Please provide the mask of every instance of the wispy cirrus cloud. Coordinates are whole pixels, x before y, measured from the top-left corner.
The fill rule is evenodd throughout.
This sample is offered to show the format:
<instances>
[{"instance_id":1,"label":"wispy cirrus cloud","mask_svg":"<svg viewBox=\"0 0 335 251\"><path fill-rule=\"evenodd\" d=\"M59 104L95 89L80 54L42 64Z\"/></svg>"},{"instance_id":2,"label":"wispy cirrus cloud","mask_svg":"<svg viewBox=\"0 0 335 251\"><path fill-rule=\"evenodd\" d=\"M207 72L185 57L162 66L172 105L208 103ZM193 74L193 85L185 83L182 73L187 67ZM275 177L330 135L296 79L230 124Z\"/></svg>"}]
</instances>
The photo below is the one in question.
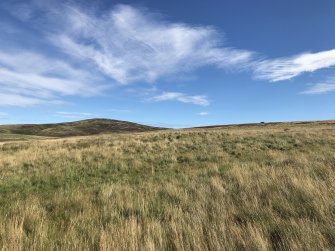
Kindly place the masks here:
<instances>
[{"instance_id":1,"label":"wispy cirrus cloud","mask_svg":"<svg viewBox=\"0 0 335 251\"><path fill-rule=\"evenodd\" d=\"M128 5L118 5L105 15L97 15L93 13L88 13L74 7L68 7L61 12L65 20L64 26L58 33L50 35L50 41L67 53L82 60L87 60L93 63L106 75L123 84L138 81L152 82L161 77L177 73L194 70L200 67L208 65L214 65L221 68L242 68L252 59L252 52L245 50L239 50L224 46L220 35L213 27L203 26L194 26L182 23L173 23L165 21L153 16L150 12L146 12Z\"/></svg>"},{"instance_id":2,"label":"wispy cirrus cloud","mask_svg":"<svg viewBox=\"0 0 335 251\"><path fill-rule=\"evenodd\" d=\"M184 94L185 93L173 92L164 92L164 93L148 98L148 100L153 102L168 101L175 101L197 105L204 106L208 106L210 103L206 96L204 95L193 95L195 96Z\"/></svg>"},{"instance_id":3,"label":"wispy cirrus cloud","mask_svg":"<svg viewBox=\"0 0 335 251\"><path fill-rule=\"evenodd\" d=\"M155 82L166 77L194 71L201 67L210 66L237 71L248 70L258 79L268 80L273 82L291 79L305 73L335 66L335 50L331 50L313 53L305 53L289 57L261 60L250 50L237 49L226 45L220 32L214 27L167 21L147 10L127 5L117 5L108 10L95 11L88 6L84 9L68 1L33 0L15 6L11 3L4 3L16 18L29 24L30 27L35 27L36 20L44 20L38 24L38 41L43 40L47 49L33 51L23 44L21 48L16 41L15 46L9 51L0 47L0 105L19 106L27 106L45 104L61 104L66 96L100 96L109 86L117 84L121 86L132 83ZM154 85L151 85L154 91L147 95L148 99L155 102L167 100L204 106L211 104L205 95L189 95L182 92L164 92L160 94ZM304 93L323 93L331 91L333 84L328 82L315 85ZM19 33L20 29L16 30L15 23L11 23L8 27L3 22L1 26L9 33Z\"/></svg>"},{"instance_id":4,"label":"wispy cirrus cloud","mask_svg":"<svg viewBox=\"0 0 335 251\"><path fill-rule=\"evenodd\" d=\"M291 57L265 60L258 62L254 63L254 74L256 78L260 79L269 80L273 82L281 81L291 79L300 75L307 72L313 72L318 70L335 66L335 49L331 50L314 53L305 53Z\"/></svg>"},{"instance_id":5,"label":"wispy cirrus cloud","mask_svg":"<svg viewBox=\"0 0 335 251\"><path fill-rule=\"evenodd\" d=\"M58 59L51 58L38 53L17 50L8 52L0 52L0 105L19 106L28 106L46 103L56 104L62 103L61 96L92 96L99 95L106 86L97 84L98 78L87 72L82 69L78 69L70 64Z\"/></svg>"},{"instance_id":6,"label":"wispy cirrus cloud","mask_svg":"<svg viewBox=\"0 0 335 251\"><path fill-rule=\"evenodd\" d=\"M94 117L96 116L95 114L83 112L56 112L56 115L60 117L67 118L74 118L78 119Z\"/></svg>"},{"instance_id":7,"label":"wispy cirrus cloud","mask_svg":"<svg viewBox=\"0 0 335 251\"><path fill-rule=\"evenodd\" d=\"M62 102L58 100L48 100L37 98L32 97L28 97L24 95L17 94L9 92L3 92L5 93L0 93L0 105L3 106L17 106L24 107L42 104L45 103L50 103L59 104ZM0 90L2 92L1 87Z\"/></svg>"},{"instance_id":8,"label":"wispy cirrus cloud","mask_svg":"<svg viewBox=\"0 0 335 251\"><path fill-rule=\"evenodd\" d=\"M274 82L288 80L303 74L335 66L335 49L331 50L312 53L304 53L288 57L261 60L254 52L227 47L223 42L221 34L214 27L206 26L195 26L183 23L174 23L163 20L145 10L126 5L118 5L104 15L98 15L93 12L85 12L74 6L68 6L61 12L65 14L64 24L66 28L48 37L51 41L69 55L93 63L104 74L110 77L119 83L124 84L140 81L153 82L163 77L184 72L193 71L204 66L211 65L221 69L248 70L258 79L268 80Z\"/></svg>"},{"instance_id":9,"label":"wispy cirrus cloud","mask_svg":"<svg viewBox=\"0 0 335 251\"><path fill-rule=\"evenodd\" d=\"M201 113L197 113L202 116L206 116L209 115L209 112L199 112Z\"/></svg>"},{"instance_id":10,"label":"wispy cirrus cloud","mask_svg":"<svg viewBox=\"0 0 335 251\"><path fill-rule=\"evenodd\" d=\"M316 84L310 87L306 90L301 93L303 94L323 94L331 92L335 92L335 77L331 77L324 81Z\"/></svg>"},{"instance_id":11,"label":"wispy cirrus cloud","mask_svg":"<svg viewBox=\"0 0 335 251\"><path fill-rule=\"evenodd\" d=\"M248 70L252 72L257 79L262 79L274 82L291 79L307 72L313 72L318 70L335 66L335 49L313 53L304 53L288 57L261 60L257 54L249 50L237 49L225 46L220 32L212 26L193 26L188 24L168 22L160 19L148 12L128 5L117 5L107 14L103 16L98 16L92 12L88 13L72 6L65 9L65 23L68 28L57 34L50 36L50 40L70 55L92 62L98 67L100 71L122 84L139 81L153 82L160 78L173 74L195 70L204 66L212 65L221 69ZM105 34L114 34L109 37Z\"/></svg>"},{"instance_id":12,"label":"wispy cirrus cloud","mask_svg":"<svg viewBox=\"0 0 335 251\"><path fill-rule=\"evenodd\" d=\"M32 28L38 22L38 41L44 40L47 50L32 51L27 48L19 48L18 43L13 43L14 48L9 52L0 49L0 89L2 97L1 105L8 105L27 106L48 103L62 103L63 96L92 96L99 95L107 87L99 84L99 78L104 79L108 86L118 83L122 85L139 82L153 82L164 77L192 71L204 66L211 65L225 69L244 69L251 61L253 53L246 50L240 50L225 46L221 35L214 27L206 26L195 26L183 23L169 22L158 17L147 10L137 8L127 5L117 5L111 9L98 13L86 6L85 10L66 1L55 4L51 1L32 0L28 3L16 4L2 3L17 19L29 23ZM197 101L189 101L188 96L178 98L191 104ZM56 57L51 56L50 50L57 50Z\"/></svg>"}]
</instances>

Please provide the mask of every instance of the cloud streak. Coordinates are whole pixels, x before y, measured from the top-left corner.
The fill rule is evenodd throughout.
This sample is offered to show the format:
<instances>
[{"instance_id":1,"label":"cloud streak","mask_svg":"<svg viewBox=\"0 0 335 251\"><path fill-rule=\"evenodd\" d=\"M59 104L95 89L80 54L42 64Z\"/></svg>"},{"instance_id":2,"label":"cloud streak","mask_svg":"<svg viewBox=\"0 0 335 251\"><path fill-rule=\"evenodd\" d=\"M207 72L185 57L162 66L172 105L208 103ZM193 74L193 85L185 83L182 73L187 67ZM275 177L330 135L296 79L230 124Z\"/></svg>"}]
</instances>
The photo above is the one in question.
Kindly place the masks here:
<instances>
[{"instance_id":1,"label":"cloud streak","mask_svg":"<svg viewBox=\"0 0 335 251\"><path fill-rule=\"evenodd\" d=\"M96 115L91 113L81 112L57 112L56 115L60 117L67 118L73 118L80 119L84 118L95 117Z\"/></svg>"},{"instance_id":2,"label":"cloud streak","mask_svg":"<svg viewBox=\"0 0 335 251\"><path fill-rule=\"evenodd\" d=\"M335 49L331 50L314 53L305 53L291 57L285 58L271 59L258 62L254 64L254 76L258 79L268 80L274 82L288 80L307 72L314 72L318 70L335 66Z\"/></svg>"},{"instance_id":3,"label":"cloud streak","mask_svg":"<svg viewBox=\"0 0 335 251\"><path fill-rule=\"evenodd\" d=\"M0 52L0 105L19 106L28 106L46 103L58 104L62 102L60 96L92 96L99 95L106 86L96 84L97 78L83 70L76 69L71 65L60 60L47 57L37 53L22 51L12 51L10 52Z\"/></svg>"},{"instance_id":4,"label":"cloud streak","mask_svg":"<svg viewBox=\"0 0 335 251\"><path fill-rule=\"evenodd\" d=\"M165 93L149 98L148 100L153 102L168 101L175 101L197 105L204 106L208 106L210 103L205 95L197 95L193 96L182 93L176 92L163 92Z\"/></svg>"},{"instance_id":5,"label":"cloud streak","mask_svg":"<svg viewBox=\"0 0 335 251\"><path fill-rule=\"evenodd\" d=\"M316 84L312 86L303 92L301 93L304 94L323 94L331 92L335 92L335 77L332 77L323 82Z\"/></svg>"},{"instance_id":6,"label":"cloud streak","mask_svg":"<svg viewBox=\"0 0 335 251\"><path fill-rule=\"evenodd\" d=\"M23 107L41 104L43 103L50 102L54 103L61 102L56 100L50 101L49 99L49 101L38 98L28 97L23 95L6 92L7 93L0 93L0 105L3 106L19 106Z\"/></svg>"}]
</instances>

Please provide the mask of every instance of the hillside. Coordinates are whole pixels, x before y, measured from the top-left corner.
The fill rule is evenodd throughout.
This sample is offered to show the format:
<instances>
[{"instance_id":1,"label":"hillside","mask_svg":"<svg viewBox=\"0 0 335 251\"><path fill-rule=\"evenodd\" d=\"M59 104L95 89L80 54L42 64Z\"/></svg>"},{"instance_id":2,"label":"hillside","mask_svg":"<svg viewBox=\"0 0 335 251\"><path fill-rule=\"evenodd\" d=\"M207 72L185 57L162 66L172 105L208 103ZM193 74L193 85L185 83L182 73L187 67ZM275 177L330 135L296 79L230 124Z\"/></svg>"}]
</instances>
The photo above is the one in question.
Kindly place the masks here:
<instances>
[{"instance_id":1,"label":"hillside","mask_svg":"<svg viewBox=\"0 0 335 251\"><path fill-rule=\"evenodd\" d=\"M34 135L37 136L58 137L77 136L83 136L99 134L117 132L140 132L157 130L162 128L148 126L130 122L117 120L105 119L91 119L74 122L63 123L49 124L36 124L14 125L0 125L0 135L3 134Z\"/></svg>"}]
</instances>

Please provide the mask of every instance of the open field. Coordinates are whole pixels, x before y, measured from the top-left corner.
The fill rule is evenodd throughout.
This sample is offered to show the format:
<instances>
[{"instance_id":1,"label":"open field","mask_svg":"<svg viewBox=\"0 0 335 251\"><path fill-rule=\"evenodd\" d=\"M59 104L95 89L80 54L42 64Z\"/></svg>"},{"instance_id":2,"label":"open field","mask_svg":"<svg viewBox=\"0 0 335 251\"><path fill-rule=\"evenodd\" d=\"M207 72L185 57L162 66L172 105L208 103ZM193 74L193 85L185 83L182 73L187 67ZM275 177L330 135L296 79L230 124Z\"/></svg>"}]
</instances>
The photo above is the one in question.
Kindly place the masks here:
<instances>
[{"instance_id":1,"label":"open field","mask_svg":"<svg viewBox=\"0 0 335 251\"><path fill-rule=\"evenodd\" d=\"M335 250L335 122L329 121L324 123L253 125L228 127L117 134L57 139L36 140L32 139L25 142L5 142L0 145L0 250Z\"/></svg>"}]
</instances>

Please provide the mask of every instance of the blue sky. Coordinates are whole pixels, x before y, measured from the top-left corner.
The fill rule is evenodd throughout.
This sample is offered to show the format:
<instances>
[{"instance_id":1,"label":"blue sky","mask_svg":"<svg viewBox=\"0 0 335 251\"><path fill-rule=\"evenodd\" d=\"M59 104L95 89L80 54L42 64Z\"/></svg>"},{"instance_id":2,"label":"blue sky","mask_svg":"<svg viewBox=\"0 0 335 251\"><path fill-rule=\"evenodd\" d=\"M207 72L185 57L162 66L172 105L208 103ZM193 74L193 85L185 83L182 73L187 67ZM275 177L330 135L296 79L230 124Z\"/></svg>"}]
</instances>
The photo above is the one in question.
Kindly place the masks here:
<instances>
[{"instance_id":1,"label":"blue sky","mask_svg":"<svg viewBox=\"0 0 335 251\"><path fill-rule=\"evenodd\" d=\"M144 0L140 1L68 1L44 0L18 1L11 0L0 3L0 124L61 122L100 117L119 119L154 125L173 127L256 122L335 119L335 35L334 31L335 17L335 2L331 0L316 1L312 0L279 1L257 0L252 1L232 0L191 1L187 0L171 1Z\"/></svg>"}]
</instances>

